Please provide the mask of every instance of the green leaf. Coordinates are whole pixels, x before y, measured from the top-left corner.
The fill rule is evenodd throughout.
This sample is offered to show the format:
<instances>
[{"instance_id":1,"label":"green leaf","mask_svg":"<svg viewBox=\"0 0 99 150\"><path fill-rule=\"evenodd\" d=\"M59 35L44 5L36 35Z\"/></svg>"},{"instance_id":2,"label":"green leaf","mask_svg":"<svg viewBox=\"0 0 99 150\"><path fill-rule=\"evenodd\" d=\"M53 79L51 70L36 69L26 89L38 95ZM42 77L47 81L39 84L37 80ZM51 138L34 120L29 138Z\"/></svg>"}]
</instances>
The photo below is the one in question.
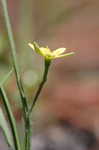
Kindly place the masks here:
<instances>
[{"instance_id":1,"label":"green leaf","mask_svg":"<svg viewBox=\"0 0 99 150\"><path fill-rule=\"evenodd\" d=\"M4 84L8 79L11 75L13 71L13 68L11 71L10 70L6 76L5 74L5 76L2 80L0 84L0 86Z\"/></svg>"},{"instance_id":2,"label":"green leaf","mask_svg":"<svg viewBox=\"0 0 99 150\"><path fill-rule=\"evenodd\" d=\"M1 108L0 109L0 127L3 131L5 137L7 141L8 145L14 149L14 145L13 140L10 129L8 128L8 124L7 120L6 120L3 112Z\"/></svg>"},{"instance_id":3,"label":"green leaf","mask_svg":"<svg viewBox=\"0 0 99 150\"><path fill-rule=\"evenodd\" d=\"M1 94L3 105L4 103L5 111L6 111L9 122L10 127L13 138L14 145L16 150L21 150L20 140L17 129L15 118L14 118L10 103L9 102L8 98L4 89L2 85L0 88L0 96Z\"/></svg>"}]
</instances>

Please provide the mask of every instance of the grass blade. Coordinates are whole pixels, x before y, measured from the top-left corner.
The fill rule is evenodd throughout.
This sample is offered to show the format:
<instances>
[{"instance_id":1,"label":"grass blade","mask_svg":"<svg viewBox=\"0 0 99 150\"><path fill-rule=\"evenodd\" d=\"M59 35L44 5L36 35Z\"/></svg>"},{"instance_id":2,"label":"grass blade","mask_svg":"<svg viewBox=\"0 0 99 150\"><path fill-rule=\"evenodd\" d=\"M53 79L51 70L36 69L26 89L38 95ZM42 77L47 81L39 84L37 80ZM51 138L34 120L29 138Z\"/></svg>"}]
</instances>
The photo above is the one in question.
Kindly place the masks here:
<instances>
[{"instance_id":1,"label":"grass blade","mask_svg":"<svg viewBox=\"0 0 99 150\"><path fill-rule=\"evenodd\" d=\"M0 126L3 132L7 142L9 146L10 147L14 149L14 145L12 136L9 128L8 129L8 124L7 120L6 120L3 112L1 108L0 109Z\"/></svg>"},{"instance_id":2,"label":"grass blade","mask_svg":"<svg viewBox=\"0 0 99 150\"><path fill-rule=\"evenodd\" d=\"M16 48L14 40L14 38L11 25L10 20L9 13L8 15L7 1L5 0L1 0L2 5L3 9L4 16L7 30L10 44L11 45L11 49L12 63L14 70L16 78L17 84L19 91L22 103L24 114L24 116L28 108L27 99L25 95L25 93L22 85L21 78L19 73L19 69L17 61Z\"/></svg>"},{"instance_id":3,"label":"grass blade","mask_svg":"<svg viewBox=\"0 0 99 150\"><path fill-rule=\"evenodd\" d=\"M9 71L7 75L3 78L0 84L1 87L9 78L13 72L13 69Z\"/></svg>"},{"instance_id":4,"label":"grass blade","mask_svg":"<svg viewBox=\"0 0 99 150\"><path fill-rule=\"evenodd\" d=\"M4 89L2 85L0 88L0 94L2 98L5 109L5 110L7 114L11 129L14 143L15 147L15 150L21 150L21 147L18 134L16 125L16 121L15 120L11 109L10 104Z\"/></svg>"}]
</instances>

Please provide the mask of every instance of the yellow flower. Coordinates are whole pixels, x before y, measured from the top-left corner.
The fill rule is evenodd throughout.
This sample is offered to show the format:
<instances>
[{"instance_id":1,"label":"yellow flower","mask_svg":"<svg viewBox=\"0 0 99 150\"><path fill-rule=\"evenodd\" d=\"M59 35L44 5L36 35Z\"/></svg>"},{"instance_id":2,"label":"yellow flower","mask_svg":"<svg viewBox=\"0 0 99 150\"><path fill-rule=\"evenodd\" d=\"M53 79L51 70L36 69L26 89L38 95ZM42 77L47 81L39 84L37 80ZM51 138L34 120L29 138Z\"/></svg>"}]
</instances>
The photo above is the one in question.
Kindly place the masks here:
<instances>
[{"instance_id":1,"label":"yellow flower","mask_svg":"<svg viewBox=\"0 0 99 150\"><path fill-rule=\"evenodd\" d=\"M51 51L48 47L39 47L37 43L35 42L27 44L37 53L42 56L46 59L49 60L53 60L53 59L62 57L69 56L74 54L74 52L65 53L64 55L64 53L66 50L66 48L59 48L55 50Z\"/></svg>"}]
</instances>

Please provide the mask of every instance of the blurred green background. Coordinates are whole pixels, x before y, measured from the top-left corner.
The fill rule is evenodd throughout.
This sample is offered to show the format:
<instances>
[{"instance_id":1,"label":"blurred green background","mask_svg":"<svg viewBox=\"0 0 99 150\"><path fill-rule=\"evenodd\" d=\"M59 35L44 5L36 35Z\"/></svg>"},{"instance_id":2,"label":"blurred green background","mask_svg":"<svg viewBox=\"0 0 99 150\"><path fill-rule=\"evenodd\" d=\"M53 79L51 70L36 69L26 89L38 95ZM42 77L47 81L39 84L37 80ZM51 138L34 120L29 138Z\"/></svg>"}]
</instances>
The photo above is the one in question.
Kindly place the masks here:
<instances>
[{"instance_id":1,"label":"blurred green background","mask_svg":"<svg viewBox=\"0 0 99 150\"><path fill-rule=\"evenodd\" d=\"M37 41L41 45L45 46L48 45L50 49L55 49L60 47L64 47L77 50L75 56L72 56L54 61L50 69L49 79L41 96L38 103L37 107L35 107L35 120L40 120L40 122L47 122L51 119L61 119L68 120L74 124L81 127L88 128L94 130L98 128L99 117L99 91L98 93L99 87L99 69L98 71L99 65L99 19L99 1L95 0L30 0L8 0L9 15L10 15L15 40L17 49L17 56L19 64L24 86L27 94L30 100L29 103L30 103L36 90L38 85L42 79L43 59L32 51L28 46L28 42ZM0 81L11 67L10 47L4 20L2 7L0 2ZM20 100L18 92L16 87L14 74L6 84L6 90L13 106L15 115L17 120L21 121L21 111Z\"/></svg>"}]
</instances>

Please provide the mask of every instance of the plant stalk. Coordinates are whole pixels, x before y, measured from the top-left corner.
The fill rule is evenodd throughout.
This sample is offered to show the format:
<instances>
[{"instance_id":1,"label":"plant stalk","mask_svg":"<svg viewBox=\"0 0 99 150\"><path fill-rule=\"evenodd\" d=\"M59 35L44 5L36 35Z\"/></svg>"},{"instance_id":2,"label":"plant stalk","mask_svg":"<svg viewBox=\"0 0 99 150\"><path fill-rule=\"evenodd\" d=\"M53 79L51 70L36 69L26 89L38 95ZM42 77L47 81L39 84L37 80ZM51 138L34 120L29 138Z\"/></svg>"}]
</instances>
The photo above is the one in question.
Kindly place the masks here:
<instances>
[{"instance_id":1,"label":"plant stalk","mask_svg":"<svg viewBox=\"0 0 99 150\"><path fill-rule=\"evenodd\" d=\"M32 104L29 111L29 114L31 114L34 107L41 92L46 81L47 81L47 77L49 69L51 62L50 60L46 60L45 58L45 66L44 70L43 79L41 83L40 84L35 96Z\"/></svg>"},{"instance_id":2,"label":"plant stalk","mask_svg":"<svg viewBox=\"0 0 99 150\"><path fill-rule=\"evenodd\" d=\"M12 63L14 70L16 78L17 84L19 91L22 102L24 114L24 118L26 118L25 116L26 110L27 112L28 107L27 103L26 98L22 84L21 79L19 72L19 69L17 61L16 48L14 40L14 38L11 25L10 20L9 13L8 15L7 1L5 0L1 0L2 5L4 14L5 21L8 34L9 40L11 47L11 53L12 59Z\"/></svg>"},{"instance_id":3,"label":"plant stalk","mask_svg":"<svg viewBox=\"0 0 99 150\"><path fill-rule=\"evenodd\" d=\"M31 148L31 126L30 122L31 124L30 120L30 116L27 116L27 118L25 126L25 139L24 150L30 150Z\"/></svg>"},{"instance_id":4,"label":"plant stalk","mask_svg":"<svg viewBox=\"0 0 99 150\"><path fill-rule=\"evenodd\" d=\"M4 89L3 86L0 86L0 93L4 104L5 110L7 114L11 129L14 143L15 147L15 150L21 150L20 140L19 139L19 135L17 134L18 132L17 131L16 122L13 115L10 105L9 101L6 94Z\"/></svg>"},{"instance_id":5,"label":"plant stalk","mask_svg":"<svg viewBox=\"0 0 99 150\"><path fill-rule=\"evenodd\" d=\"M21 99L22 105L23 114L25 126L25 136L26 150L29 150L30 149L29 146L30 148L29 144L26 143L30 143L29 139L30 141L29 131L30 133L30 121L29 116L27 119L28 107L27 98L26 98L24 90L21 79L19 72L19 69L17 61L16 52L16 48L14 40L14 38L11 25L10 20L9 13L8 15L7 1L5 0L1 0L4 14L6 25L9 39L11 47L12 64L13 66L16 78L17 85Z\"/></svg>"}]
</instances>

